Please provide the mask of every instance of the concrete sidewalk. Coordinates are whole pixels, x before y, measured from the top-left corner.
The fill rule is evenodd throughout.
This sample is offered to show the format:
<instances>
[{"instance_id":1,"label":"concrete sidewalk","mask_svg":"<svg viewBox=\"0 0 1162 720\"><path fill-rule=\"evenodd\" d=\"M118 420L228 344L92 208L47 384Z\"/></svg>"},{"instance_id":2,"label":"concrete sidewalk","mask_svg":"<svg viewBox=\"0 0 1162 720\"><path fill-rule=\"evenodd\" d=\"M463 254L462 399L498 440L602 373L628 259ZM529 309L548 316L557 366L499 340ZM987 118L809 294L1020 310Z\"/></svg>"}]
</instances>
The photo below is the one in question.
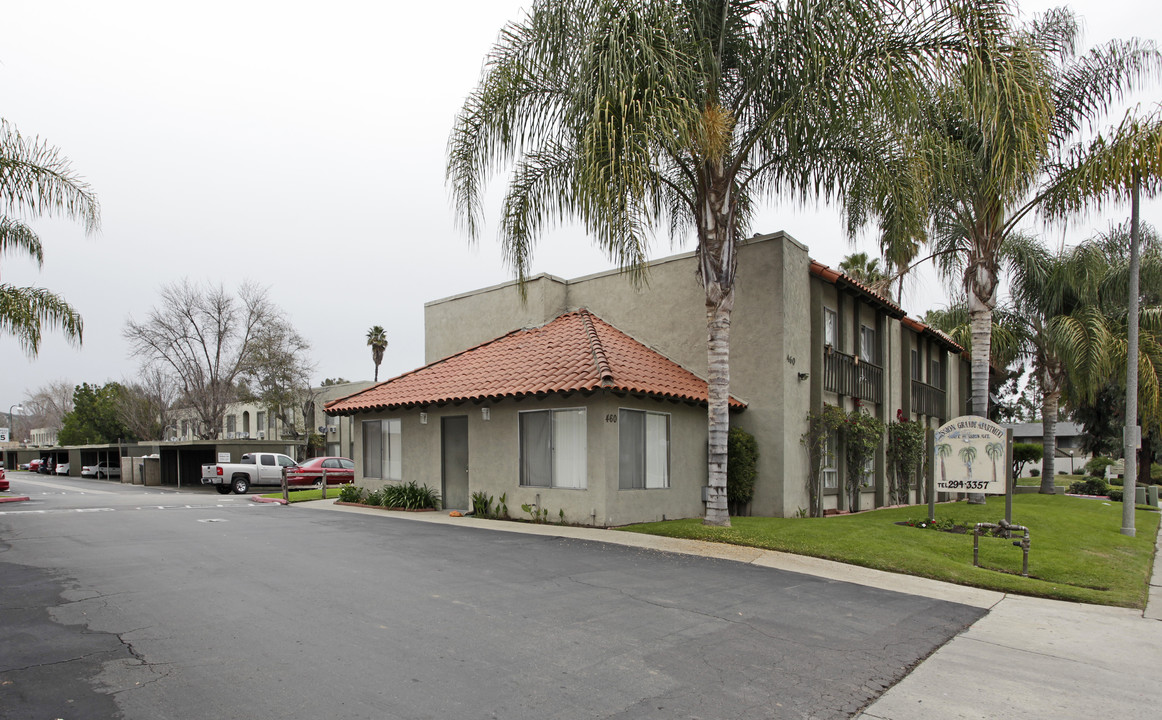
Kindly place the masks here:
<instances>
[{"instance_id":1,"label":"concrete sidewalk","mask_svg":"<svg viewBox=\"0 0 1162 720\"><path fill-rule=\"evenodd\" d=\"M868 569L830 561L765 550L591 528L567 527L449 517L446 512L404 513L335 505L333 499L296 504L302 507L402 518L406 520L580 539L738 561L985 608L990 611L966 631L932 654L855 718L861 720L995 719L1005 717L1039 719L1108 718L1153 720L1162 716L1162 573L1158 561L1162 543L1158 543L1148 605L1144 611L1030 598Z\"/></svg>"}]
</instances>

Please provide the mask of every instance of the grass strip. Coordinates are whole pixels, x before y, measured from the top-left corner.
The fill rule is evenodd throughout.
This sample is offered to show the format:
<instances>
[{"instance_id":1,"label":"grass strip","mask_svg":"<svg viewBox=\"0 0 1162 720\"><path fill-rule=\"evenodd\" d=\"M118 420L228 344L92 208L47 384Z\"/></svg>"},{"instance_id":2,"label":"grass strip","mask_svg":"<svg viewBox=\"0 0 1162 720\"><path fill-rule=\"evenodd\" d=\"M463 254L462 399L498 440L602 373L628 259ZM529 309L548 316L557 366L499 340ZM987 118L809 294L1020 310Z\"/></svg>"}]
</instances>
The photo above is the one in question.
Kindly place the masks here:
<instances>
[{"instance_id":1,"label":"grass strip","mask_svg":"<svg viewBox=\"0 0 1162 720\"><path fill-rule=\"evenodd\" d=\"M1021 549L1003 538L980 538L980 568L974 567L972 528L979 522L995 523L1004 516L1004 497L990 496L986 505L970 505L964 502L938 504L935 517L971 529L966 535L905 526L896 523L927 519L927 506L892 508L825 518L783 518L733 517L730 529L705 526L699 518L625 526L622 531L713 541L817 557L871 568L1004 592L1078 602L1140 608L1145 604L1160 516L1157 511L1139 505L1135 518L1136 537L1121 535L1122 504L1094 499L1028 494L1013 497L1013 523L1030 528L1029 578L1020 577Z\"/></svg>"}]
</instances>

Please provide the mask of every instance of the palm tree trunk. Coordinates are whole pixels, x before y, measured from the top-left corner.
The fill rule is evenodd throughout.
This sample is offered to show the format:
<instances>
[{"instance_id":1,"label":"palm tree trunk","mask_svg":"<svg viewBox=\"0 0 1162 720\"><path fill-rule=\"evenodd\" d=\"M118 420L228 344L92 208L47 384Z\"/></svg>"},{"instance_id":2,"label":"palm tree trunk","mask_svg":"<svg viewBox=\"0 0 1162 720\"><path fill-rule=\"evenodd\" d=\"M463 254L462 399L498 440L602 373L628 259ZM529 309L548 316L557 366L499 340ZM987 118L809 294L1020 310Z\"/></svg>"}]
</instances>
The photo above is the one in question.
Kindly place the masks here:
<instances>
[{"instance_id":1,"label":"palm tree trunk","mask_svg":"<svg viewBox=\"0 0 1162 720\"><path fill-rule=\"evenodd\" d=\"M709 362L708 399L709 460L708 473L709 493L706 504L705 525L729 526L730 522L726 499L727 455L727 441L729 430L729 345L731 312L734 300L733 288L715 302L707 295L708 358Z\"/></svg>"},{"instance_id":2,"label":"palm tree trunk","mask_svg":"<svg viewBox=\"0 0 1162 720\"><path fill-rule=\"evenodd\" d=\"M971 414L986 418L988 415L992 314L995 301L995 276L981 266L977 271L992 276L991 291L982 298L974 290L976 283L966 283L968 292L969 322L971 337ZM985 496L980 493L968 493L969 504L985 504Z\"/></svg>"},{"instance_id":3,"label":"palm tree trunk","mask_svg":"<svg viewBox=\"0 0 1162 720\"><path fill-rule=\"evenodd\" d=\"M1056 428L1058 420L1059 402L1061 392L1060 384L1051 372L1042 371L1041 378L1043 396L1042 405L1043 455L1042 462L1042 476L1039 490L1039 494L1055 494L1055 480Z\"/></svg>"},{"instance_id":4,"label":"palm tree trunk","mask_svg":"<svg viewBox=\"0 0 1162 720\"><path fill-rule=\"evenodd\" d=\"M704 175L703 201L698 207L699 270L705 293L708 336L708 436L709 443L708 481L704 525L730 526L726 492L727 472L727 440L729 429L729 356L730 322L734 301L734 283L736 266L733 206L730 190L731 182L723 173L722 162L707 162Z\"/></svg>"}]
</instances>

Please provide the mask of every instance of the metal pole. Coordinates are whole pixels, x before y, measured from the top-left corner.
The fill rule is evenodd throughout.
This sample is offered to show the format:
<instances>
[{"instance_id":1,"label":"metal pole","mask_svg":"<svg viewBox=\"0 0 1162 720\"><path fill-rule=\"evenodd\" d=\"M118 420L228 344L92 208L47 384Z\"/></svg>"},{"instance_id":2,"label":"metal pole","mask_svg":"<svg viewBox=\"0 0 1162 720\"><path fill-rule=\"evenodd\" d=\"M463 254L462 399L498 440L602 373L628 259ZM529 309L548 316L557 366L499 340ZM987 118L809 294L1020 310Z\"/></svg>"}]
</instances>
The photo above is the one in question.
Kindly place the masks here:
<instances>
[{"instance_id":1,"label":"metal pole","mask_svg":"<svg viewBox=\"0 0 1162 720\"><path fill-rule=\"evenodd\" d=\"M322 481L321 498L326 500L327 496L327 468L323 466L322 471Z\"/></svg>"},{"instance_id":2,"label":"metal pole","mask_svg":"<svg viewBox=\"0 0 1162 720\"><path fill-rule=\"evenodd\" d=\"M284 501L289 504L289 495L287 479L287 468L284 466L281 467L281 479L282 493Z\"/></svg>"},{"instance_id":3,"label":"metal pole","mask_svg":"<svg viewBox=\"0 0 1162 720\"><path fill-rule=\"evenodd\" d=\"M1139 313L1139 231L1140 179L1139 172L1136 167L1133 172L1133 186L1131 194L1131 214L1130 267L1128 309L1128 325L1125 423L1123 438L1125 477L1124 481L1123 516L1121 534L1135 537L1135 509L1136 497L1138 430Z\"/></svg>"},{"instance_id":4,"label":"metal pole","mask_svg":"<svg viewBox=\"0 0 1162 720\"><path fill-rule=\"evenodd\" d=\"M1005 516L1006 523L1012 524L1012 508L1013 496L1015 492L1015 480L1012 470L1013 442L1013 430L1010 428L1006 428L1006 445L1005 464L1007 481L1006 485Z\"/></svg>"},{"instance_id":5,"label":"metal pole","mask_svg":"<svg viewBox=\"0 0 1162 720\"><path fill-rule=\"evenodd\" d=\"M927 428L925 434L929 461L926 476L928 503L928 521L932 523L935 519L935 501L936 497L935 478L935 464L936 460L935 455L934 430Z\"/></svg>"}]
</instances>

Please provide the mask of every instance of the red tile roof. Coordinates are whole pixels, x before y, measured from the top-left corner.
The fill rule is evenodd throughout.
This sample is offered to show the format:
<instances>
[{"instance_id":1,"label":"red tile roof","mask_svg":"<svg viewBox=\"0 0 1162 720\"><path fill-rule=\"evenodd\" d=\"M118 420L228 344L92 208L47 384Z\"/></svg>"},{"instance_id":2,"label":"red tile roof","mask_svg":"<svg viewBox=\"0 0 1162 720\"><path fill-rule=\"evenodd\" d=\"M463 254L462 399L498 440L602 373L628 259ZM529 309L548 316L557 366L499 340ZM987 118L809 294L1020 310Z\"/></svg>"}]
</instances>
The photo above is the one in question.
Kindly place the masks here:
<instances>
[{"instance_id":1,"label":"red tile roof","mask_svg":"<svg viewBox=\"0 0 1162 720\"><path fill-rule=\"evenodd\" d=\"M390 409L469 400L496 400L509 397L536 396L554 393L603 389L706 404L707 382L603 321L583 308L560 316L541 327L516 331L326 404L327 414L343 414L380 409ZM731 407L744 408L745 404L731 397Z\"/></svg>"},{"instance_id":2,"label":"red tile roof","mask_svg":"<svg viewBox=\"0 0 1162 720\"><path fill-rule=\"evenodd\" d=\"M887 312L889 316L898 319L905 317L906 313L896 304L875 290L841 271L835 270L815 260L810 260L809 270L811 274L839 287L849 289L874 306L879 307Z\"/></svg>"}]
</instances>

